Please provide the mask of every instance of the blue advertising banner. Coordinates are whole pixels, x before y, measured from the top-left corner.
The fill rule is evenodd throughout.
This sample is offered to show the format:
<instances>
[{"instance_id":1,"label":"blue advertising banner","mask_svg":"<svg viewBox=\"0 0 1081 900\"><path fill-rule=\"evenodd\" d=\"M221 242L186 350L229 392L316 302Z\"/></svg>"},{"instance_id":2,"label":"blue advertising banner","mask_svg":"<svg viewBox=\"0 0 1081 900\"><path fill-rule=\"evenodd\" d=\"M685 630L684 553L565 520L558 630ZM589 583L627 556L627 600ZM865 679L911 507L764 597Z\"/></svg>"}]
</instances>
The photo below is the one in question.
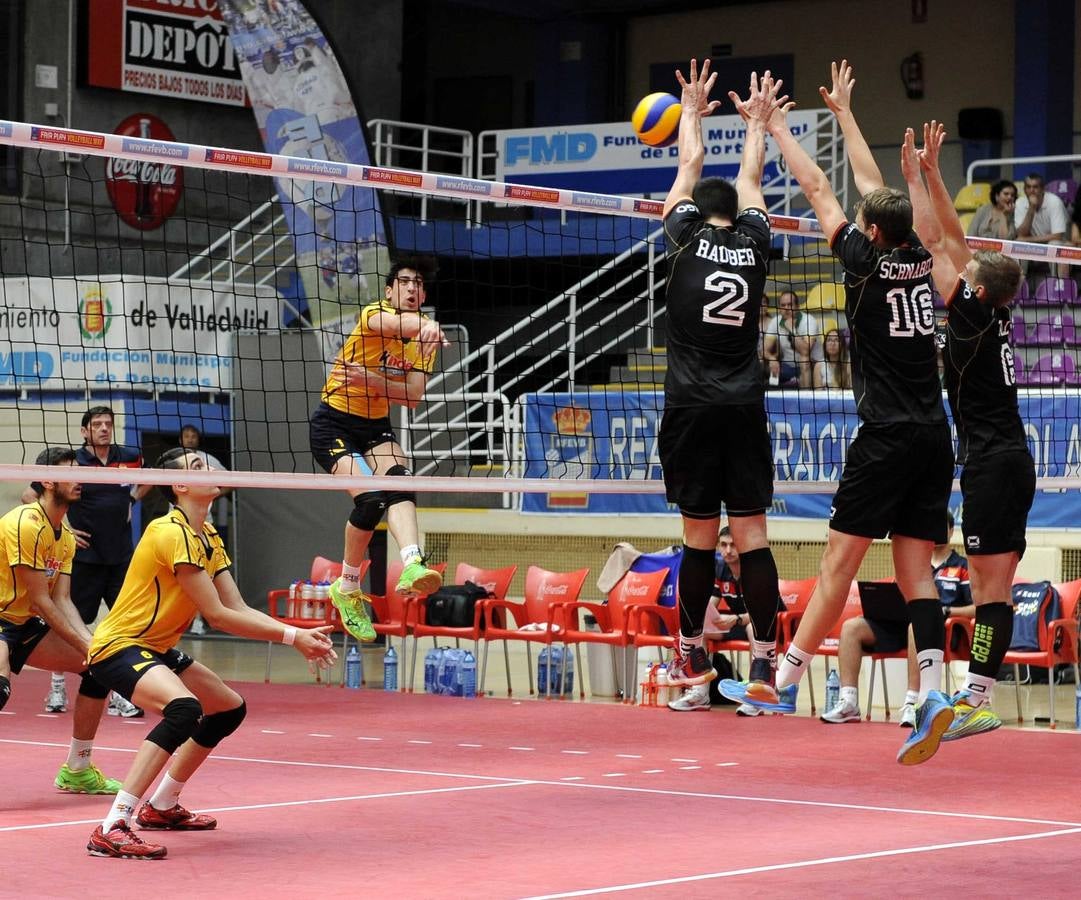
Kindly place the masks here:
<instances>
[{"instance_id":1,"label":"blue advertising banner","mask_svg":"<svg viewBox=\"0 0 1081 900\"><path fill-rule=\"evenodd\" d=\"M536 513L659 514L678 512L659 494L594 494L574 489L574 479L662 480L656 439L664 403L662 392L580 392L526 395L525 402L525 477L567 478L567 490L559 493L523 495L523 511ZM849 392L779 391L766 394L766 408L777 482L837 481L846 455L860 424ZM1039 477L1077 477L1081 472L1081 391L1020 391L1020 408ZM1081 506L1070 492L1039 490L1028 520L1032 527L1072 527L1081 525ZM828 519L832 494L786 494L781 486L776 493L772 516ZM960 494L954 493L950 506L959 520L964 519Z\"/></svg>"},{"instance_id":2,"label":"blue advertising banner","mask_svg":"<svg viewBox=\"0 0 1081 900\"><path fill-rule=\"evenodd\" d=\"M300 0L218 0L267 152L305 158L289 167L299 176L314 174L344 174L342 163L369 165L371 160L357 111L340 67L326 39ZM377 196L373 189L316 181L278 178L278 195L296 245L296 264L303 277L302 291L307 299L313 324L341 318L343 302L351 306L381 295L377 272L385 271L386 237Z\"/></svg>"}]
</instances>

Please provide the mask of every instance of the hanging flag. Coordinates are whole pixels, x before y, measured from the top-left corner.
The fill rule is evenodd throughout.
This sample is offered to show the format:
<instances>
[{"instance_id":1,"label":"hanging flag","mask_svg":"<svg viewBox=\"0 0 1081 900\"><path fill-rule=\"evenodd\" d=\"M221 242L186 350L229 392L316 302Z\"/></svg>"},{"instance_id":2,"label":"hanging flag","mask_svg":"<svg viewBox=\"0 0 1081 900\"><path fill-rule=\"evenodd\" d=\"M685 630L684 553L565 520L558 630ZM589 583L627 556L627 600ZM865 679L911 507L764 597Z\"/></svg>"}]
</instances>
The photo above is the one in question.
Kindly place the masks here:
<instances>
[{"instance_id":1,"label":"hanging flag","mask_svg":"<svg viewBox=\"0 0 1081 900\"><path fill-rule=\"evenodd\" d=\"M299 0L218 0L267 152L311 159L311 163L296 162L290 169L302 174L345 172L342 163L370 165L370 154L358 113L340 67L323 33ZM383 294L380 272L387 272L386 234L377 194L372 189L324 182L277 178L278 196L294 239L301 288L313 325L343 318L343 305L351 307Z\"/></svg>"}]
</instances>

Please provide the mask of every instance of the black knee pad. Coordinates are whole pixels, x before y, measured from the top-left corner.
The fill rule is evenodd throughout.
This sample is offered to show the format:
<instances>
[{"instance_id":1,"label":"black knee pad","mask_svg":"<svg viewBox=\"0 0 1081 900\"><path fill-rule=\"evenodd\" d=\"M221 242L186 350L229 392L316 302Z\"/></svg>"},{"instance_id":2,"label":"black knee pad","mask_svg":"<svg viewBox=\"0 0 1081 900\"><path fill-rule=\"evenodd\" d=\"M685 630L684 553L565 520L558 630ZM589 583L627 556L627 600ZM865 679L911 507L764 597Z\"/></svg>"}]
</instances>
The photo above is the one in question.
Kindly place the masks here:
<instances>
[{"instance_id":1,"label":"black knee pad","mask_svg":"<svg viewBox=\"0 0 1081 900\"><path fill-rule=\"evenodd\" d=\"M202 716L202 708L198 700L192 697L182 697L170 701L162 711L163 719L150 731L146 739L160 747L171 755L182 744L194 734Z\"/></svg>"},{"instance_id":2,"label":"black knee pad","mask_svg":"<svg viewBox=\"0 0 1081 900\"><path fill-rule=\"evenodd\" d=\"M233 709L204 716L192 736L193 741L206 748L214 748L226 737L233 733L243 721L246 715L246 703L242 701L241 705Z\"/></svg>"},{"instance_id":3,"label":"black knee pad","mask_svg":"<svg viewBox=\"0 0 1081 900\"><path fill-rule=\"evenodd\" d=\"M350 513L349 522L361 531L373 531L379 523L387 504L383 492L368 492L354 497L354 510Z\"/></svg>"},{"instance_id":4,"label":"black knee pad","mask_svg":"<svg viewBox=\"0 0 1081 900\"><path fill-rule=\"evenodd\" d=\"M0 710L3 709L10 696L11 690L10 680L5 676L0 676Z\"/></svg>"},{"instance_id":5,"label":"black knee pad","mask_svg":"<svg viewBox=\"0 0 1081 900\"><path fill-rule=\"evenodd\" d=\"M402 502L411 502L415 504L416 500L416 496L414 492L400 491L387 491L385 494L386 499L385 503L387 507ZM396 465L389 468L386 473L389 476L412 476L413 473L407 467L400 465Z\"/></svg>"},{"instance_id":6,"label":"black knee pad","mask_svg":"<svg viewBox=\"0 0 1081 900\"><path fill-rule=\"evenodd\" d=\"M81 680L78 694L97 700L105 699L109 693L109 689L94 678L88 670L81 673Z\"/></svg>"}]
</instances>

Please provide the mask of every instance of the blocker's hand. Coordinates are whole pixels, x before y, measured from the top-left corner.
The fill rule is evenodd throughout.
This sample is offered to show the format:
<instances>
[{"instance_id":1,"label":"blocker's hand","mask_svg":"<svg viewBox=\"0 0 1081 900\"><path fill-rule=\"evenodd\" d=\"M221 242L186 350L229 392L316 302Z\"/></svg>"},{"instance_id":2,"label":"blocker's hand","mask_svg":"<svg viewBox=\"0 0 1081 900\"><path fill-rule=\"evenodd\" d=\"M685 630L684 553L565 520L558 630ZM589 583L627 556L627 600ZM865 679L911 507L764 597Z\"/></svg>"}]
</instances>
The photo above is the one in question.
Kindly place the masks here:
<instances>
[{"instance_id":1,"label":"blocker's hand","mask_svg":"<svg viewBox=\"0 0 1081 900\"><path fill-rule=\"evenodd\" d=\"M338 658L329 635L333 628L332 624L310 629L298 629L293 646L299 652L308 659L310 668L330 668Z\"/></svg>"}]
</instances>

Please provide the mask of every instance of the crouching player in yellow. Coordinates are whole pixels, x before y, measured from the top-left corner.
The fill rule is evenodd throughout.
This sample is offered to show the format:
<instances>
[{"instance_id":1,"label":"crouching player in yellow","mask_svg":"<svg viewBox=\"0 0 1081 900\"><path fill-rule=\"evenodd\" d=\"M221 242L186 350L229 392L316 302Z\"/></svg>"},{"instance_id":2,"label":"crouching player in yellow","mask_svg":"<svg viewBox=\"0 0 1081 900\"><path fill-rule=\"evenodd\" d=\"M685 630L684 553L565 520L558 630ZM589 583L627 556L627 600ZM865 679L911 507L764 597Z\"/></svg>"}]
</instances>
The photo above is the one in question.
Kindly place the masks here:
<instances>
[{"instance_id":1,"label":"crouching player in yellow","mask_svg":"<svg viewBox=\"0 0 1081 900\"><path fill-rule=\"evenodd\" d=\"M246 711L244 700L212 671L174 647L198 612L211 627L242 637L290 644L313 665L330 666L336 658L326 626L309 630L284 626L246 605L228 570L230 562L219 534L207 520L207 510L220 491L213 484L195 483L161 487L174 506L168 514L150 523L134 553L125 581L111 612L97 628L89 652L90 672L103 684L142 707L162 713L162 721L152 729L138 751L111 808L86 845L91 856L160 860L167 848L141 840L131 830L132 819L143 829L208 830L217 826L213 817L190 813L179 804L181 789L214 748L243 722ZM159 457L157 468L205 471L205 461L194 451L176 447ZM140 800L171 757L171 765L149 801L139 806Z\"/></svg>"}]
</instances>

